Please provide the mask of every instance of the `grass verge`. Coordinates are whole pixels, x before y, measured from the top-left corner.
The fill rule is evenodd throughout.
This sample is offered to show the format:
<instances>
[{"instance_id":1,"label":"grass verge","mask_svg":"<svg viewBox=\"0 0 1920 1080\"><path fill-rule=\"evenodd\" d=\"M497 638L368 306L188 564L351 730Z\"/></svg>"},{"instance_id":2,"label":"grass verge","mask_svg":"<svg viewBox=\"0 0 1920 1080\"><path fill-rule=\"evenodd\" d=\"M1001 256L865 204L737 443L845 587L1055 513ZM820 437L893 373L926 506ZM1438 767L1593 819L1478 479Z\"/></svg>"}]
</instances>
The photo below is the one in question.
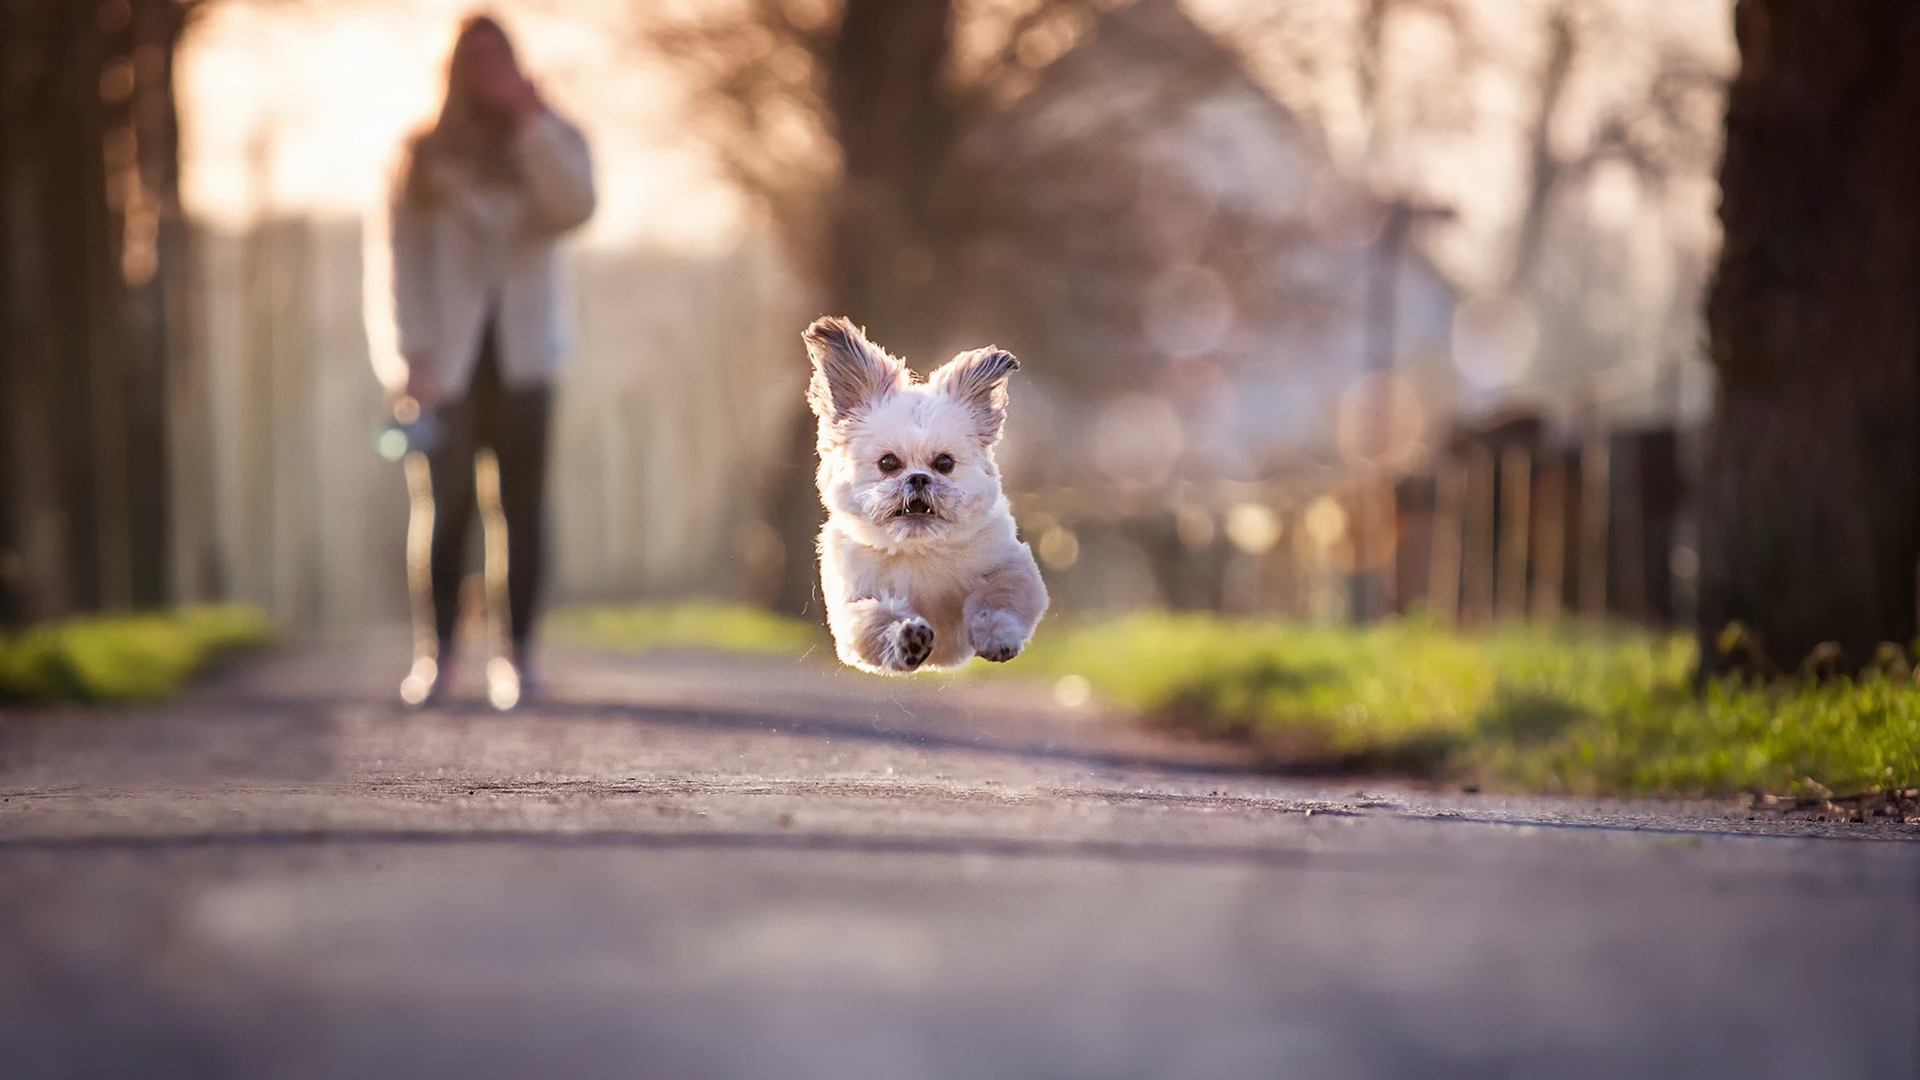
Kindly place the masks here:
<instances>
[{"instance_id":1,"label":"grass verge","mask_svg":"<svg viewBox=\"0 0 1920 1080\"><path fill-rule=\"evenodd\" d=\"M1690 684L1697 656L1691 639L1618 628L1601 631L1515 627L1469 636L1414 620L1364 628L1318 627L1153 613L1043 634L1009 672L1082 677L1102 696L1174 725L1254 742L1278 761L1297 766L1401 772L1517 790L1605 794L1851 793L1920 787L1920 685L1901 672L1826 682L1798 681L1769 686L1722 682L1697 695Z\"/></svg>"},{"instance_id":2,"label":"grass verge","mask_svg":"<svg viewBox=\"0 0 1920 1080\"><path fill-rule=\"evenodd\" d=\"M1413 619L1353 629L1156 612L1093 623L1049 620L1023 656L1004 667L977 661L962 673L1053 682L1083 678L1097 695L1156 721L1209 735L1252 742L1281 765L1331 771L1399 773L1511 790L1604 794L1722 795L1748 791L1821 796L1920 788L1920 685L1898 673L1852 680L1716 685L1700 696L1690 686L1697 654L1691 639L1624 628L1593 630L1515 626L1469 636ZM746 606L698 604L579 609L555 613L548 626L559 638L612 649L694 648L736 652L833 656L821 628Z\"/></svg>"},{"instance_id":3,"label":"grass verge","mask_svg":"<svg viewBox=\"0 0 1920 1080\"><path fill-rule=\"evenodd\" d=\"M0 636L0 699L41 703L69 701L122 702L155 700L168 696L216 656L231 649L264 642L270 634L265 614L247 606L191 606L171 613L83 617L35 627L13 636Z\"/></svg>"}]
</instances>

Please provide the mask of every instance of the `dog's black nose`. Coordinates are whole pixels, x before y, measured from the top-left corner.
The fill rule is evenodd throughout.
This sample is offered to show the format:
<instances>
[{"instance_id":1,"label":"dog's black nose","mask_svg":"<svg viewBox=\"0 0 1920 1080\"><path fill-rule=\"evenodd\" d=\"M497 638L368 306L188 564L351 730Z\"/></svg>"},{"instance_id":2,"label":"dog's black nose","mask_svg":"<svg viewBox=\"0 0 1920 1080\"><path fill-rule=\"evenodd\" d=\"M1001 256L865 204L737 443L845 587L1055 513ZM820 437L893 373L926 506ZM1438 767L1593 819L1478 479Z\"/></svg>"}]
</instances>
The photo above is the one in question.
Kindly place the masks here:
<instances>
[{"instance_id":1,"label":"dog's black nose","mask_svg":"<svg viewBox=\"0 0 1920 1080\"><path fill-rule=\"evenodd\" d=\"M914 492L921 492L931 485L932 481L931 476L925 473L915 473L908 476L905 482Z\"/></svg>"}]
</instances>

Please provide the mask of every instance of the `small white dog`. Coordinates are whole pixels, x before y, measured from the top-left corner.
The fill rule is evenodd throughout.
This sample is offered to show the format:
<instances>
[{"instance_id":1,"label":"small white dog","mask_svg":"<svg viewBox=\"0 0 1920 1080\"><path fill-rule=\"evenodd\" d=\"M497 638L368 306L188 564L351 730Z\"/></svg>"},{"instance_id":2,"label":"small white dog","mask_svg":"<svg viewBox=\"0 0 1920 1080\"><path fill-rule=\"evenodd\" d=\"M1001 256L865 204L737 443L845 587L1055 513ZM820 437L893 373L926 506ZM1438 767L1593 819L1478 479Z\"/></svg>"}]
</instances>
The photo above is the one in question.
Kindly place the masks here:
<instances>
[{"instance_id":1,"label":"small white dog","mask_svg":"<svg viewBox=\"0 0 1920 1080\"><path fill-rule=\"evenodd\" d=\"M819 490L828 514L820 539L821 573L829 623L841 661L866 671L889 674L958 666L977 655L998 663L1020 654L1049 602L1029 547L1019 541L993 453L1001 434L1007 401L1006 379L1019 365L1010 353L991 347L961 353L922 382L845 318L822 318L803 334L814 366L807 400L818 418Z\"/></svg>"}]
</instances>

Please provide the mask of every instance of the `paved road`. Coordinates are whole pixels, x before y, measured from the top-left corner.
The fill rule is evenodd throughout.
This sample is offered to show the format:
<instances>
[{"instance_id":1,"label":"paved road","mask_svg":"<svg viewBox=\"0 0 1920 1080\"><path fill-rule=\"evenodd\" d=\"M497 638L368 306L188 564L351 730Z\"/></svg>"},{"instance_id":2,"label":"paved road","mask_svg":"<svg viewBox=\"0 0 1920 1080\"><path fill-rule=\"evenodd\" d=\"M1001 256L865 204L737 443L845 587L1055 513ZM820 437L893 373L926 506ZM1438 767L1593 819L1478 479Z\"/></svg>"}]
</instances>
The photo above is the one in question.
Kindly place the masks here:
<instances>
[{"instance_id":1,"label":"paved road","mask_svg":"<svg viewBox=\"0 0 1920 1080\"><path fill-rule=\"evenodd\" d=\"M9 714L0 730L0 1076L856 1078L1867 1077L1920 1077L1920 848L1913 828L1753 821L1730 807L1520 800L1256 775L1231 751L1144 732L1004 687L870 680L783 661L558 656L551 701L506 717L469 704L411 715L390 704L392 641L261 657L164 710Z\"/></svg>"}]
</instances>

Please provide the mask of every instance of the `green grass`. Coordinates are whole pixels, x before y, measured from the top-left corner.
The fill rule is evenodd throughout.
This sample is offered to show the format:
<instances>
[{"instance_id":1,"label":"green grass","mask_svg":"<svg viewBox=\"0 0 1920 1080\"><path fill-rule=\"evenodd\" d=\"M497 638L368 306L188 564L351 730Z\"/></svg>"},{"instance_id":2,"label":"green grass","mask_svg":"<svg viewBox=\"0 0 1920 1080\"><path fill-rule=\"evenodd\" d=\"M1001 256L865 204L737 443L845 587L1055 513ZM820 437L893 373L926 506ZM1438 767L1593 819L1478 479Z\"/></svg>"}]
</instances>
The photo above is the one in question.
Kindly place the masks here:
<instances>
[{"instance_id":1,"label":"green grass","mask_svg":"<svg viewBox=\"0 0 1920 1080\"><path fill-rule=\"evenodd\" d=\"M230 649L264 642L270 634L264 614L244 606L199 606L161 614L83 617L30 628L20 634L0 637L0 700L39 702L84 701L107 702L151 701L169 696L214 657Z\"/></svg>"},{"instance_id":2,"label":"green grass","mask_svg":"<svg viewBox=\"0 0 1920 1080\"><path fill-rule=\"evenodd\" d=\"M825 630L810 623L778 615L754 607L707 602L693 602L684 604L575 608L554 612L547 620L548 632L557 639L604 648L638 652L673 648L761 654L802 654L816 648L830 656Z\"/></svg>"},{"instance_id":3,"label":"green grass","mask_svg":"<svg viewBox=\"0 0 1920 1080\"><path fill-rule=\"evenodd\" d=\"M1251 741L1280 761L1298 765L1409 772L1516 790L1592 793L1726 794L1743 791L1829 790L1846 793L1920 785L1920 686L1901 673L1822 683L1799 681L1766 687L1724 682L1697 696L1690 685L1697 657L1692 640L1618 628L1603 631L1512 627L1470 637L1419 621L1398 621L1360 630L1153 613L1082 627L1049 625L1008 672L1053 678L1079 674L1102 696L1163 721L1203 732Z\"/></svg>"},{"instance_id":4,"label":"green grass","mask_svg":"<svg viewBox=\"0 0 1920 1080\"><path fill-rule=\"evenodd\" d=\"M1617 627L1602 630L1513 626L1471 636L1415 619L1354 628L1144 612L1106 622L1047 621L1024 656L1005 666L975 661L960 677L1000 676L1052 683L1068 675L1084 677L1100 697L1161 723L1252 743L1279 762L1305 767L1418 775L1511 790L1587 793L1727 794L1744 791L1849 793L1920 786L1920 687L1902 674L1821 683L1794 681L1767 687L1724 682L1697 696L1690 685L1697 658L1692 639ZM548 625L557 638L614 649L690 648L833 658L821 628L747 606L697 604L580 609L556 613Z\"/></svg>"}]
</instances>

